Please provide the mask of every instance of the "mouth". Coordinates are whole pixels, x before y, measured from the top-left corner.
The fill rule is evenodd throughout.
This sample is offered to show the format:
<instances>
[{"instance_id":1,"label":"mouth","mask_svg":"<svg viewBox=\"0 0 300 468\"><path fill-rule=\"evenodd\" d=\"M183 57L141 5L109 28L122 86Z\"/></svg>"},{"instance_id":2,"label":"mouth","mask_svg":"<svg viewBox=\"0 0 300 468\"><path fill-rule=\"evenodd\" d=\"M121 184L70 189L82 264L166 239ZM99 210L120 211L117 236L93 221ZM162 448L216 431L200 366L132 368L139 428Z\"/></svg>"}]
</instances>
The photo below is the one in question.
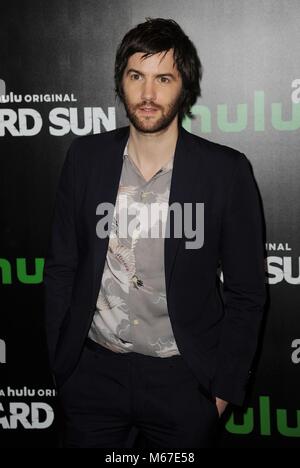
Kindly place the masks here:
<instances>
[{"instance_id":1,"label":"mouth","mask_svg":"<svg viewBox=\"0 0 300 468\"><path fill-rule=\"evenodd\" d=\"M139 110L140 110L144 113L149 114L155 113L157 110L156 108L152 107L140 107Z\"/></svg>"}]
</instances>

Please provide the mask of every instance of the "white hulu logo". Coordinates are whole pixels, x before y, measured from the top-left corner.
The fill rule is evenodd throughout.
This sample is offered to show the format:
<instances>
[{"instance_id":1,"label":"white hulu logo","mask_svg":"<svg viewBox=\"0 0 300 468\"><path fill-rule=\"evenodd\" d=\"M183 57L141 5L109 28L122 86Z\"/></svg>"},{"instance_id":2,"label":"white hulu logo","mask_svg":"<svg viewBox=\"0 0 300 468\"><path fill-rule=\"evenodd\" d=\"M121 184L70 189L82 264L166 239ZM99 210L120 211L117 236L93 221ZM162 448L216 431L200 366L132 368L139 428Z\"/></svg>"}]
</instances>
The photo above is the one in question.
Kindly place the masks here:
<instances>
[{"instance_id":1,"label":"white hulu logo","mask_svg":"<svg viewBox=\"0 0 300 468\"><path fill-rule=\"evenodd\" d=\"M6 362L6 344L4 340L0 339L0 362L1 364L5 364Z\"/></svg>"},{"instance_id":2,"label":"white hulu logo","mask_svg":"<svg viewBox=\"0 0 300 468\"><path fill-rule=\"evenodd\" d=\"M6 85L4 80L0 79L0 97L3 96L5 96L6 92Z\"/></svg>"}]
</instances>

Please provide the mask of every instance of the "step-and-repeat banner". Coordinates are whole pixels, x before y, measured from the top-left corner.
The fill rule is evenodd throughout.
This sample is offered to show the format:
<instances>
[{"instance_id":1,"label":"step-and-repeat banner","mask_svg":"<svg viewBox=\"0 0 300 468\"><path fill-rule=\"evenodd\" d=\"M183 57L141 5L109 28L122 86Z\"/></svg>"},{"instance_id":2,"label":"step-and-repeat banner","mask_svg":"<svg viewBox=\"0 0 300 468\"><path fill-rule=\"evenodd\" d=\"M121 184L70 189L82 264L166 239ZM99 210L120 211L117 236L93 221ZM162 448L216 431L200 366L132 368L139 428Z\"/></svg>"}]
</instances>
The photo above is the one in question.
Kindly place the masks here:
<instances>
[{"instance_id":1,"label":"step-and-repeat banner","mask_svg":"<svg viewBox=\"0 0 300 468\"><path fill-rule=\"evenodd\" d=\"M246 154L252 165L263 201L266 227L266 282L269 295L263 333L250 393L244 407L229 414L221 438L221 447L297 447L300 443L300 371L299 258L300 90L300 4L298 0L163 0L75 0L29 1L23 2L8 2L2 5L0 22L1 54L0 78L1 206L1 241L0 264L1 269L0 374L0 440L3 447L55 447L59 444L60 420L57 402L48 366L43 325L43 269L58 178L70 142L77 136L108 131L128 124L125 113L114 95L114 64L116 48L126 32L147 17L171 18L178 22L196 46L203 65L202 96L193 108L194 119L183 121L186 129L205 138L233 147Z\"/></svg>"}]
</instances>

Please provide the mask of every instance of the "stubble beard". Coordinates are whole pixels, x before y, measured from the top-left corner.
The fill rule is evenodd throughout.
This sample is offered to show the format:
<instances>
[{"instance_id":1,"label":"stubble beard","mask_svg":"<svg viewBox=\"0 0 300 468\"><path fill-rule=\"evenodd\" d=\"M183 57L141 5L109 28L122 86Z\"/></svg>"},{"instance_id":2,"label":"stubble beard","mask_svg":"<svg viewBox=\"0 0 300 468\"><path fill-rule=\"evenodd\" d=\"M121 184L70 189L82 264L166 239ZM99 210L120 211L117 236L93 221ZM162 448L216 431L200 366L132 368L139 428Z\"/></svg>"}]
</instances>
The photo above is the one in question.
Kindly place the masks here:
<instances>
[{"instance_id":1,"label":"stubble beard","mask_svg":"<svg viewBox=\"0 0 300 468\"><path fill-rule=\"evenodd\" d=\"M130 105L124 93L123 101L126 112L127 117L131 123L139 132L146 133L154 133L159 132L163 130L169 126L179 112L182 102L182 96L183 98L182 91L172 103L171 103L164 109L154 103L150 102L143 102L137 106ZM154 115L145 116L143 117L138 115L138 109L141 107L146 105L155 107L157 110ZM161 113L160 118L156 118L156 113Z\"/></svg>"}]
</instances>

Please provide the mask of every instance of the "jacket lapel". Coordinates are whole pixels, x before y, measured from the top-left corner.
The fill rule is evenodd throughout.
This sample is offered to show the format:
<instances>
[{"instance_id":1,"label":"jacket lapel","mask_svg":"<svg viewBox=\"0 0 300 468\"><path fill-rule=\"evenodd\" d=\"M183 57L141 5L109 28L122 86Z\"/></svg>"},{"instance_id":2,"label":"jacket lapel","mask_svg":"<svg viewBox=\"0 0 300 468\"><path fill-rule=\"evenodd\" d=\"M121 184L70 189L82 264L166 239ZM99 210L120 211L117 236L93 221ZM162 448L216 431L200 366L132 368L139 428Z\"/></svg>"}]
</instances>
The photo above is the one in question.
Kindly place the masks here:
<instances>
[{"instance_id":1,"label":"jacket lapel","mask_svg":"<svg viewBox=\"0 0 300 468\"><path fill-rule=\"evenodd\" d=\"M93 199L90 205L93 209L93 213L90 214L93 221L94 253L93 257L94 261L93 302L93 307L96 303L100 286L108 247L109 237L108 234L103 238L97 236L96 231L96 226L101 218L96 212L96 207L101 203L106 203L110 205L115 205L117 197L123 162L123 154L129 135L129 126L117 130L113 138L110 139L102 150L104 150L104 154L98 158L98 163L92 176L91 186L94 188L93 193ZM110 231L110 225L107 230Z\"/></svg>"},{"instance_id":2,"label":"jacket lapel","mask_svg":"<svg viewBox=\"0 0 300 468\"><path fill-rule=\"evenodd\" d=\"M183 203L190 203L195 201L194 187L198 170L197 164L198 160L194 155L192 146L190 133L186 131L183 127L180 127L179 134L175 151L172 177L171 182L169 201L169 208L174 203L179 203L182 207L182 215L184 211L183 208ZM171 281L172 273L175 264L177 252L180 244L183 241L182 237L175 237L173 222L170 222L170 236L165 238L164 252L165 256L165 269L166 291L168 293ZM169 211L167 224L169 223L170 215L170 211Z\"/></svg>"}]
</instances>

